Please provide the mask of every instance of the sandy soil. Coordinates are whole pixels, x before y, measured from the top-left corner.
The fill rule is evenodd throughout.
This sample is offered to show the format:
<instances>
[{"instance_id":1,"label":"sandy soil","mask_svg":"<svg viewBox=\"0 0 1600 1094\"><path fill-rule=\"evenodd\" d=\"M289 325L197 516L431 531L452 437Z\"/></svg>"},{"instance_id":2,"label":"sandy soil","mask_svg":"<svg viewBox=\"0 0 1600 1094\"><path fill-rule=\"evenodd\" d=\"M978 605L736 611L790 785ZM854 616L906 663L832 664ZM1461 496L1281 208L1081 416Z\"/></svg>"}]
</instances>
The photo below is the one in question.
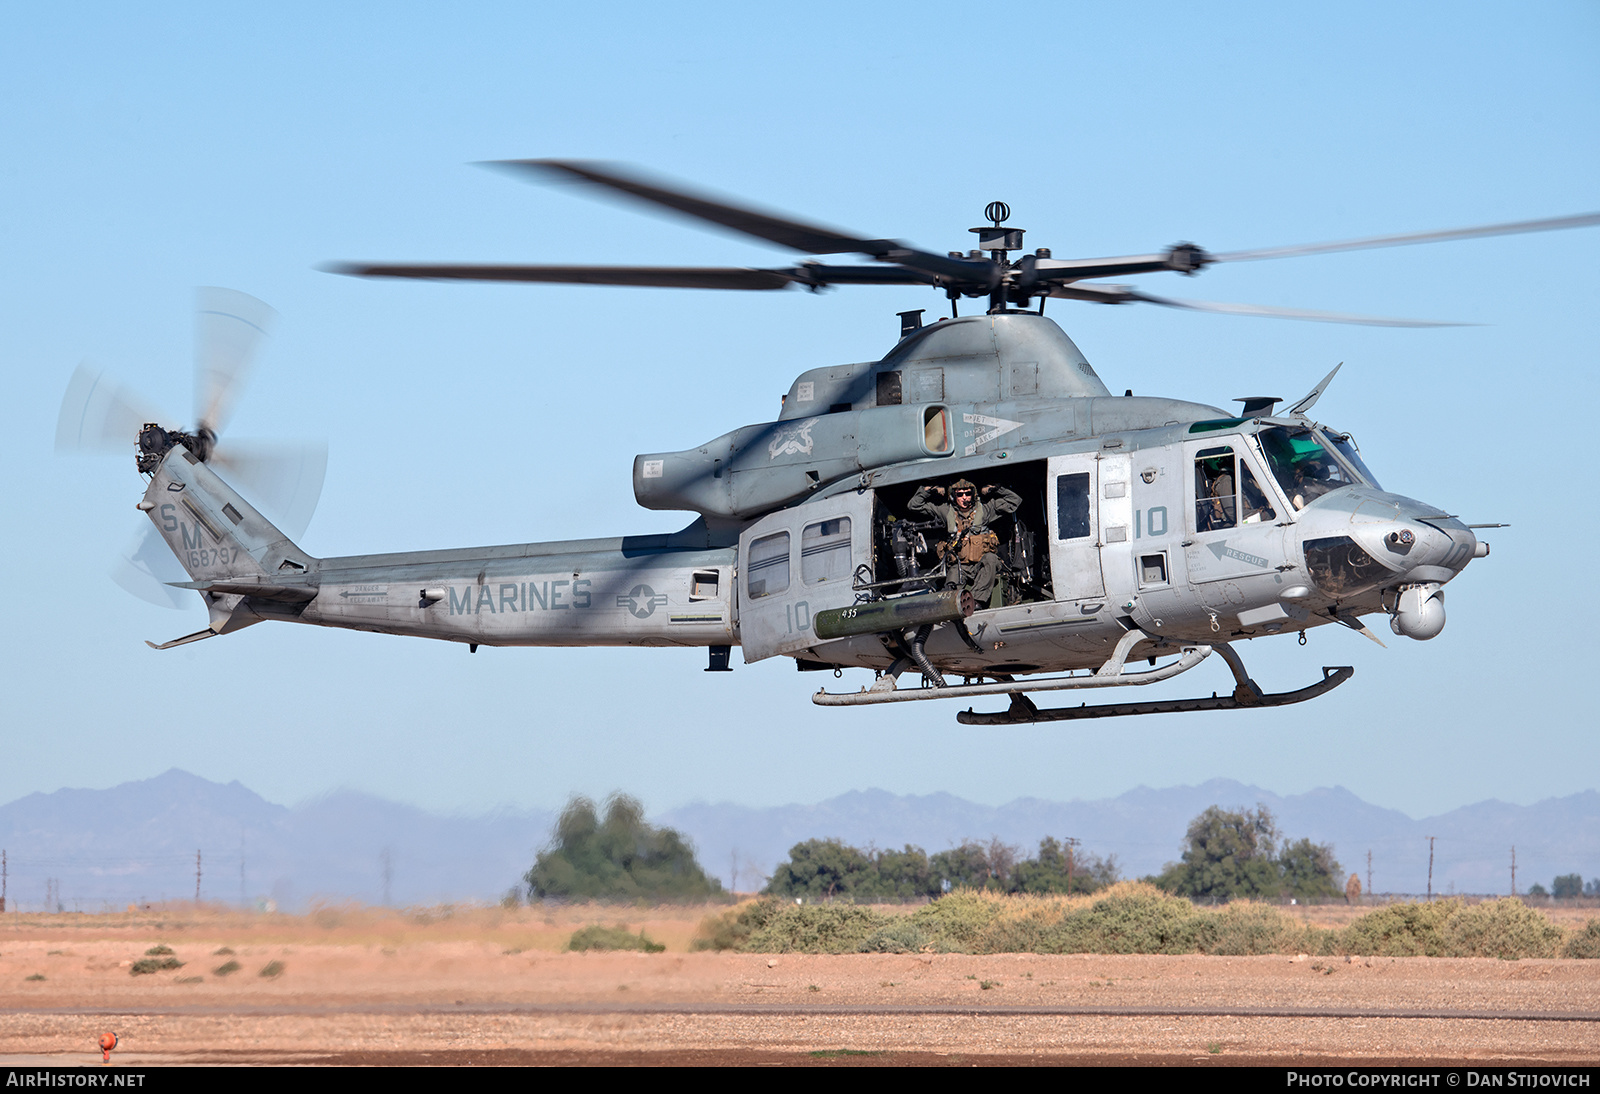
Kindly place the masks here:
<instances>
[{"instance_id":1,"label":"sandy soil","mask_svg":"<svg viewBox=\"0 0 1600 1094\"><path fill-rule=\"evenodd\" d=\"M7 916L0 920L0 1063L98 1063L94 1038L111 1028L122 1038L115 1059L126 1065L163 1062L916 1064L921 1063L1539 1063L1600 1064L1600 961L1553 960L1248 958L1010 955L766 956L684 952L704 909L643 910L633 916L571 907L551 913L478 909L401 914L329 908L302 918L203 912L84 916ZM670 945L662 955L560 953L574 928L591 922L624 923ZM172 947L181 969L134 977L131 966L157 943ZM276 977L259 975L273 961L283 966Z\"/></svg>"}]
</instances>

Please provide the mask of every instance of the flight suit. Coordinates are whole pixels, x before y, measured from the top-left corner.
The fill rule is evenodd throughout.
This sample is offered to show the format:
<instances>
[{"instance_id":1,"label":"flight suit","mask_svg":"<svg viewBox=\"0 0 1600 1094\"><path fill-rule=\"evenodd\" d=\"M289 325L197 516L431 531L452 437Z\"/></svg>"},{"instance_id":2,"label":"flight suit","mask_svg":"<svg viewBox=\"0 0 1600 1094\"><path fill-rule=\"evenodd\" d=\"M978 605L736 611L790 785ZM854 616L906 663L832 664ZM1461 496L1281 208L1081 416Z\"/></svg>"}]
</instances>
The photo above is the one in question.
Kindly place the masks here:
<instances>
[{"instance_id":1,"label":"flight suit","mask_svg":"<svg viewBox=\"0 0 1600 1094\"><path fill-rule=\"evenodd\" d=\"M930 499L931 486L925 485L918 489L908 506L912 512L944 520L950 543L991 531L990 524L997 517L1015 512L1023 504L1020 495L1004 487L994 487L989 497L985 499L979 491L972 509L963 514L951 501L937 502ZM985 552L979 560L969 562L947 559L947 584L970 590L979 611L989 607L1000 565L997 555L991 550Z\"/></svg>"}]
</instances>

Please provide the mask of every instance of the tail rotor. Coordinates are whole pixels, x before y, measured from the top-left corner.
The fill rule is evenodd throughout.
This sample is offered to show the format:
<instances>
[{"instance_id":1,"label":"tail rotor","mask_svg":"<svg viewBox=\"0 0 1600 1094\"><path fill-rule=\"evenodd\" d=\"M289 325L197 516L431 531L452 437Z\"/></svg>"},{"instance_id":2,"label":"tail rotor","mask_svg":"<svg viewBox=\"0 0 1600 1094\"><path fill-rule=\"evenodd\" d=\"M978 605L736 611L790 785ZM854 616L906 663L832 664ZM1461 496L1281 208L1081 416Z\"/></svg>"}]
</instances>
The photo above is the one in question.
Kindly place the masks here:
<instances>
[{"instance_id":1,"label":"tail rotor","mask_svg":"<svg viewBox=\"0 0 1600 1094\"><path fill-rule=\"evenodd\" d=\"M326 472L326 443L220 439L278 314L262 301L236 290L210 287L197 290L195 330L194 428L188 431L163 424L175 421L137 393L86 363L78 365L65 393L57 423L57 452L134 454L140 471L150 474L173 445L181 444L227 479L282 531L295 538L303 534L316 509ZM188 577L149 521L141 521L139 530L112 568L112 580L136 596L163 607L182 607L191 601L168 583Z\"/></svg>"}]
</instances>

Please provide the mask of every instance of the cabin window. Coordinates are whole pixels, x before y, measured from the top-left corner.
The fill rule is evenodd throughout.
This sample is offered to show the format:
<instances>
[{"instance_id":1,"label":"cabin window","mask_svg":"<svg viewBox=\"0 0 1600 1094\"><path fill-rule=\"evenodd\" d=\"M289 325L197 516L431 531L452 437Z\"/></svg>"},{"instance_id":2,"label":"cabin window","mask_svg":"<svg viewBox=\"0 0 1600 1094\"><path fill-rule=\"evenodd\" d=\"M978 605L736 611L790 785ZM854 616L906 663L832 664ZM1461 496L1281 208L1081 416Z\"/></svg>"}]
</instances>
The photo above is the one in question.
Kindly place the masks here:
<instances>
[{"instance_id":1,"label":"cabin window","mask_svg":"<svg viewBox=\"0 0 1600 1094\"><path fill-rule=\"evenodd\" d=\"M1091 520L1090 473L1080 473L1057 476L1057 517L1058 537L1061 541L1088 537L1091 533Z\"/></svg>"},{"instance_id":2,"label":"cabin window","mask_svg":"<svg viewBox=\"0 0 1600 1094\"><path fill-rule=\"evenodd\" d=\"M902 401L901 373L897 370L876 374L876 406L900 405Z\"/></svg>"},{"instance_id":3,"label":"cabin window","mask_svg":"<svg viewBox=\"0 0 1600 1094\"><path fill-rule=\"evenodd\" d=\"M747 593L753 600L787 591L790 585L790 534L785 531L755 540L750 546L747 573Z\"/></svg>"},{"instance_id":4,"label":"cabin window","mask_svg":"<svg viewBox=\"0 0 1600 1094\"><path fill-rule=\"evenodd\" d=\"M948 410L943 407L931 407L924 411L924 448L927 453L938 455L948 455L953 448L948 419Z\"/></svg>"},{"instance_id":5,"label":"cabin window","mask_svg":"<svg viewBox=\"0 0 1600 1094\"><path fill-rule=\"evenodd\" d=\"M1162 552L1140 556L1140 586L1159 585L1168 584L1166 553Z\"/></svg>"},{"instance_id":6,"label":"cabin window","mask_svg":"<svg viewBox=\"0 0 1600 1094\"><path fill-rule=\"evenodd\" d=\"M801 553L802 580L804 584L811 585L848 578L851 573L851 521L847 516L807 525L802 532Z\"/></svg>"},{"instance_id":7,"label":"cabin window","mask_svg":"<svg viewBox=\"0 0 1600 1094\"><path fill-rule=\"evenodd\" d=\"M1268 494L1260 485L1249 462L1241 461L1239 465L1242 514L1241 524L1264 523L1271 522L1276 519L1275 509L1270 504Z\"/></svg>"},{"instance_id":8,"label":"cabin window","mask_svg":"<svg viewBox=\"0 0 1600 1094\"><path fill-rule=\"evenodd\" d=\"M1232 447L1217 447L1200 451L1195 458L1195 527L1197 532L1234 528L1237 524L1236 458Z\"/></svg>"},{"instance_id":9,"label":"cabin window","mask_svg":"<svg viewBox=\"0 0 1600 1094\"><path fill-rule=\"evenodd\" d=\"M691 580L690 597L691 601L698 600L714 599L718 597L720 572L716 570L694 572Z\"/></svg>"}]
</instances>

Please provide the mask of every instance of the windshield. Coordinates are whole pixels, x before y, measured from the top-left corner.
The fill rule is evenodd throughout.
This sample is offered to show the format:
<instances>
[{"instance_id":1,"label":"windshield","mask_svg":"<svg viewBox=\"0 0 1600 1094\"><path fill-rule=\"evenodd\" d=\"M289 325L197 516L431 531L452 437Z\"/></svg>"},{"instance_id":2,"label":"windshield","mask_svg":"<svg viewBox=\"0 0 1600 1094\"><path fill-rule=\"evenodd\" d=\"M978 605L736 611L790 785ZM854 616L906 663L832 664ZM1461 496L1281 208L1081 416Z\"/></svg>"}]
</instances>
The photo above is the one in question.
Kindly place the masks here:
<instances>
[{"instance_id":1,"label":"windshield","mask_svg":"<svg viewBox=\"0 0 1600 1094\"><path fill-rule=\"evenodd\" d=\"M1355 482L1355 475L1321 443L1325 438L1308 428L1293 428L1273 426L1260 431L1258 436L1276 481L1297 511L1322 495Z\"/></svg>"},{"instance_id":2,"label":"windshield","mask_svg":"<svg viewBox=\"0 0 1600 1094\"><path fill-rule=\"evenodd\" d=\"M1362 459L1352 436L1348 433L1340 434L1330 430L1324 430L1323 433L1347 464L1353 467L1357 474L1370 485L1381 490L1381 486Z\"/></svg>"}]
</instances>

